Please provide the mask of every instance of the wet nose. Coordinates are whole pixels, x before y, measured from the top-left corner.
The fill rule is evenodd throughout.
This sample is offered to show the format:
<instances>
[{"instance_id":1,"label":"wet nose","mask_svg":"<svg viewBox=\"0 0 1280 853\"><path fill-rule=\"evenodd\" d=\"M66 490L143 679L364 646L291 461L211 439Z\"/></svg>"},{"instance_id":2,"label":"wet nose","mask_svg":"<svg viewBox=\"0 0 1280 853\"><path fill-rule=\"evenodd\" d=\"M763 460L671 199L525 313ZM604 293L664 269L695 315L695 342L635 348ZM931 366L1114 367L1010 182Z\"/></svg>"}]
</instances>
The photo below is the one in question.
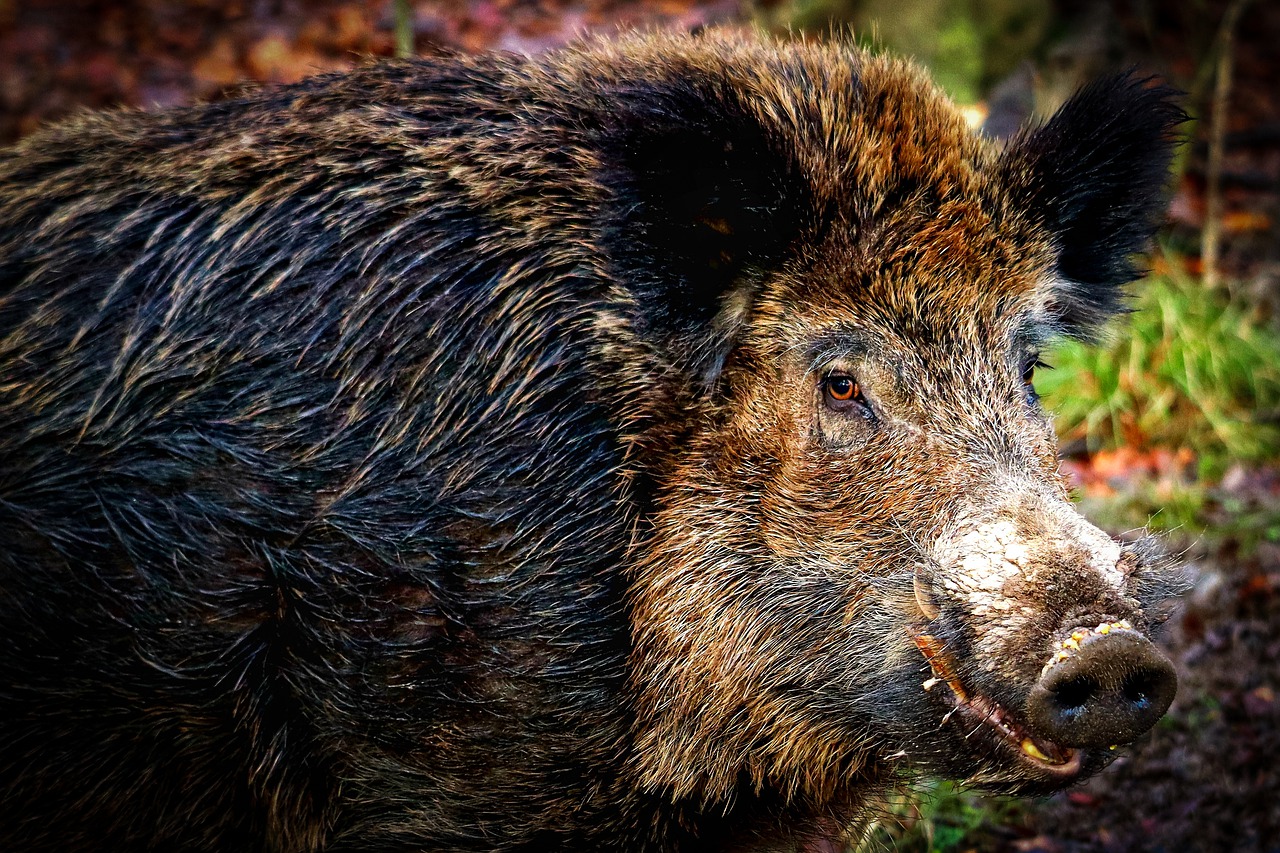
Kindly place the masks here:
<instances>
[{"instance_id":1,"label":"wet nose","mask_svg":"<svg viewBox=\"0 0 1280 853\"><path fill-rule=\"evenodd\" d=\"M1028 722L1044 736L1066 747L1098 747L1129 743L1152 727L1168 708L1175 695L1177 682L1172 663L1147 639L1136 631L1120 628L1104 632L1096 629L1078 629L1064 645L1065 657L1061 652L1030 692L1027 703Z\"/></svg>"}]
</instances>

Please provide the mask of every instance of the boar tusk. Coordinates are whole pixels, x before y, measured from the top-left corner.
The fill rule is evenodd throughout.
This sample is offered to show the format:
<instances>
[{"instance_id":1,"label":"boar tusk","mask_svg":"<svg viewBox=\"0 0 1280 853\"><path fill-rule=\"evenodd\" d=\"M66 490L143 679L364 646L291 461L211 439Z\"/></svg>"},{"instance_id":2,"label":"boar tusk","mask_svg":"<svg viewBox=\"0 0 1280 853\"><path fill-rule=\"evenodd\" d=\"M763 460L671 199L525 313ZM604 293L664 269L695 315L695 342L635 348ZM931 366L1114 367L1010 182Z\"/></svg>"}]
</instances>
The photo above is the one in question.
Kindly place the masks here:
<instances>
[{"instance_id":1,"label":"boar tusk","mask_svg":"<svg viewBox=\"0 0 1280 853\"><path fill-rule=\"evenodd\" d=\"M920 634L912 636L914 641L925 657L935 675L946 683L960 702L968 702L967 693L962 684L954 673L944 646L937 638L929 635Z\"/></svg>"},{"instance_id":2,"label":"boar tusk","mask_svg":"<svg viewBox=\"0 0 1280 853\"><path fill-rule=\"evenodd\" d=\"M941 611L933 601L927 589L917 573L913 577L913 586L916 602L920 610L928 620L935 620Z\"/></svg>"}]
</instances>

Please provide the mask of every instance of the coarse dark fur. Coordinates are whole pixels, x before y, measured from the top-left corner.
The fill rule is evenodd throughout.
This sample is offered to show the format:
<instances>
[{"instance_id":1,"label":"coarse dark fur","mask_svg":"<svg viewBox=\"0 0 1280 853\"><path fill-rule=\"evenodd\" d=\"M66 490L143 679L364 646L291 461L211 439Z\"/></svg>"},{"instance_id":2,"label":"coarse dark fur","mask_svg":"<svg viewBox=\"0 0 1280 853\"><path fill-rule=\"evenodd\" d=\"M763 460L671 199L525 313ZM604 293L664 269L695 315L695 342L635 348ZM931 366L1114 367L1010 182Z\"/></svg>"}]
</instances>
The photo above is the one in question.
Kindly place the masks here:
<instances>
[{"instance_id":1,"label":"coarse dark fur","mask_svg":"<svg viewBox=\"0 0 1280 853\"><path fill-rule=\"evenodd\" d=\"M949 646L962 679L1015 710L1064 629L1086 620L1130 618L1141 627L1174 582L1145 546L1125 550L1123 590L1092 578L1106 540L1075 533L1056 473L1051 431L1022 378L1041 343L1058 332L1086 336L1117 306L1157 209L1179 113L1167 90L1124 76L1096 84L1003 150L970 132L952 106L911 66L841 45L773 42L711 32L593 42L534 59L481 56L384 63L190 109L84 115L0 152L0 848L7 850L611 850L818 849L849 837L870 795L905 766L1031 791L1063 782L955 733L920 684L930 670L912 642L933 609L913 599L913 576L937 595L931 633ZM1029 615L988 631L943 559L970 517L1015 519L1052 583L1006 587ZM836 371L855 375L866 398L835 404L825 384Z\"/></svg>"}]
</instances>

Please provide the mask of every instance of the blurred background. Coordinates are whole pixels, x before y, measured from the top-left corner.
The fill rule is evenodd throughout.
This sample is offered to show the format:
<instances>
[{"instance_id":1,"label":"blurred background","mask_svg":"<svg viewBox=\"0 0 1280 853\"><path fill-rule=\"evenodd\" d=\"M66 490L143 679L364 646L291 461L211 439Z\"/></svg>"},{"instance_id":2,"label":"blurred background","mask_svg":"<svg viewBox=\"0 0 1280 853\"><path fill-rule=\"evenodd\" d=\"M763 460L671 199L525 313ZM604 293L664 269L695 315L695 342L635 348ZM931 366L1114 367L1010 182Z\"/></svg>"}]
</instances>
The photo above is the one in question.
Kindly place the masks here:
<instances>
[{"instance_id":1,"label":"blurred background","mask_svg":"<svg viewBox=\"0 0 1280 853\"><path fill-rule=\"evenodd\" d=\"M1280 2L1273 0L676 0L170 0L0 0L0 145L81 108L127 105L150 109L232 96L247 85L284 83L382 56L431 54L443 49L539 52L582 33L629 27L741 26L826 37L839 32L871 47L917 57L985 132L1000 138L1053 109L1078 85L1101 72L1130 67L1165 77L1187 92L1189 138L1171 179L1171 202L1144 282L1134 289L1134 313L1117 321L1101 347L1061 346L1046 359L1055 369L1037 373L1037 383L1062 435L1065 470L1085 511L1119 537L1147 525L1165 532L1191 565L1196 584L1162 638L1180 668L1180 693L1168 718L1100 778L1051 798L1027 801L985 796L933 781L905 791L888 807L867 849L917 851L1280 851L1280 340Z\"/></svg>"}]
</instances>

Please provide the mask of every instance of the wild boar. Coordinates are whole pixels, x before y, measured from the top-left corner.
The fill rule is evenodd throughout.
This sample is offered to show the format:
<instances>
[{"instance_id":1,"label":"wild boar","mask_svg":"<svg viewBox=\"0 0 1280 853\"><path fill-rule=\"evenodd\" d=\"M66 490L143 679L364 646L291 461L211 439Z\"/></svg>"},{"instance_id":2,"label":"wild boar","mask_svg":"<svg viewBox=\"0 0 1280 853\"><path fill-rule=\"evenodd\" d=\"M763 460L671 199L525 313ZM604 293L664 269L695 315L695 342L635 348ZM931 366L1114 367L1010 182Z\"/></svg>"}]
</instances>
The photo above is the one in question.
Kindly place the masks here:
<instances>
[{"instance_id":1,"label":"wild boar","mask_svg":"<svg viewBox=\"0 0 1280 853\"><path fill-rule=\"evenodd\" d=\"M1119 305L1157 213L1181 113L1169 89L1128 75L1100 81L1003 146L976 134L918 68L853 47L710 32L597 39L534 58L488 55L387 62L186 109L81 115L0 153L0 846L7 850L832 850L854 837L874 795L907 772L941 774L1008 791L1049 791L1096 770L1161 716L1177 686L1172 667L1146 636L1179 577L1150 541L1121 544L1076 514L1057 468L1055 436L1032 386L1043 348L1057 335L1089 337Z\"/></svg>"}]
</instances>

